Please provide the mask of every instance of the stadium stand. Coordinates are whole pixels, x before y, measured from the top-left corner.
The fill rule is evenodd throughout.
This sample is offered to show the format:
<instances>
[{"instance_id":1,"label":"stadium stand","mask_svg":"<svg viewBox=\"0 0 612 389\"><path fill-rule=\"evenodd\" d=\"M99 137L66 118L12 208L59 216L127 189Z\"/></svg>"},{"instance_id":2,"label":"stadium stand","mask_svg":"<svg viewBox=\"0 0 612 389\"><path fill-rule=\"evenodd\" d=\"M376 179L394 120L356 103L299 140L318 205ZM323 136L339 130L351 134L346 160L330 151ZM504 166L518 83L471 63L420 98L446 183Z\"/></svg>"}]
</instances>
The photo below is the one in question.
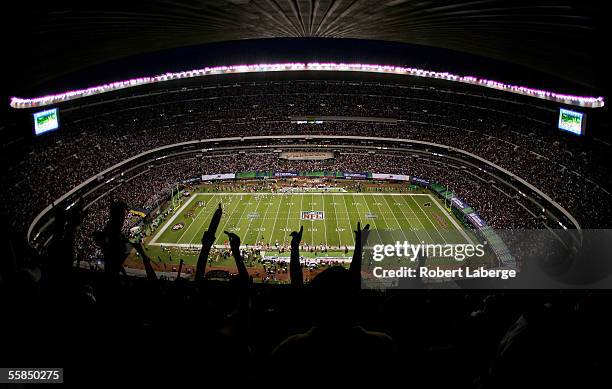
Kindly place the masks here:
<instances>
[{"instance_id":1,"label":"stadium stand","mask_svg":"<svg viewBox=\"0 0 612 389\"><path fill-rule=\"evenodd\" d=\"M21 193L25 196L8 196L3 203L6 212L13 215L22 230L39 211L76 185L114 164L156 147L198 139L235 137L250 134L264 135L309 134L374 136L426 141L458 148L475 154L524 178L565 207L585 227L602 227L611 221L609 207L595 204L610 204L610 181L603 162L610 146L596 140L575 140L549 128L556 112L548 106L528 103L517 97L466 89L412 85L320 80L237 83L225 83L151 92L133 95L124 91L113 97L96 96L63 109L63 131L35 141L26 152L26 158L8 170L3 183L8 189L4 194ZM309 116L334 115L348 119L316 124L298 124L291 121L290 116ZM368 117L394 118L395 124L358 121L366 112ZM25 214L15 216L14 209Z\"/></svg>"},{"instance_id":2,"label":"stadium stand","mask_svg":"<svg viewBox=\"0 0 612 389\"><path fill-rule=\"evenodd\" d=\"M0 388L27 388L33 383L5 377L43 366L59 366L66 386L226 388L260 386L347 388L375 387L507 389L536 388L600 388L609 379L612 315L608 314L612 284L612 196L609 67L608 11L595 0L306 0L76 1L12 2L3 8L3 104L0 114Z\"/></svg>"},{"instance_id":3,"label":"stadium stand","mask_svg":"<svg viewBox=\"0 0 612 389\"><path fill-rule=\"evenodd\" d=\"M113 193L113 198L121 200L128 204L152 210L163 200L167 200L177 182L183 182L201 174L211 174L227 172L275 170L284 171L311 171L318 170L341 171L372 171L378 169L393 174L405 174L427 177L432 180L451 184L457 194L479 210L480 214L492 227L502 229L541 228L543 220L527 210L525 205L521 206L516 195L503 195L489 182L467 174L454 168L430 161L411 158L401 153L369 154L366 159L358 149L339 153L333 160L321 162L307 161L281 161L276 153L255 153L235 154L219 153L221 155L177 160L172 162L167 162L150 169L118 187ZM107 222L104 218L108 205L107 200L98 202L88 209L88 213L77 236L77 248L83 259L100 258L100 254L93 240L93 233ZM128 222L124 227L125 234L133 224ZM235 184L246 188L248 184Z\"/></svg>"},{"instance_id":4,"label":"stadium stand","mask_svg":"<svg viewBox=\"0 0 612 389\"><path fill-rule=\"evenodd\" d=\"M241 370L232 380L247 383L294 379L301 373L300 383L317 383L323 374L330 374L328 381L349 383L366 382L391 383L408 366L419 373L409 378L412 383L430 383L434 376L437 384L474 386L487 388L514 387L522 382L566 384L592 383L604 377L597 348L609 347L609 338L600 336L609 325L610 318L600 309L603 296L583 291L542 293L496 292L444 293L434 290L414 291L410 294L390 290L384 293L354 289L360 278L353 268L330 267L305 286L301 274L298 243L292 243L291 286L272 288L250 283L239 248L239 236L229 235L237 273L230 284L196 277L196 282L166 279L152 271L144 278L123 277L120 264L125 258L121 229L126 204L114 202L101 217L108 220L98 240L106 262L104 273L84 271L72 266L73 238L83 215L78 208L56 216L59 221L45 261L38 265L33 254L21 253L30 260L19 272L19 278L1 284L2 305L15 315L4 324L10 333L31 335L7 338L4 348L13 361L31 360L33 350L39 360L58 358L57 350L61 348L65 354L64 364L85 357L88 363L79 370L82 378L99 369L109 355L117 355L117 338L129 338L121 347L121 360L130 367L122 373L150 377L152 363L172 362L181 357L181 377L201 377L202 360L188 355L194 349L207 354L206 368L223 377ZM204 244L199 259L204 274L216 227L212 225L202 238ZM354 368L369 360L368 369L381 370L380 375L365 377L354 373ZM146 267L151 260L137 244ZM292 234L294 242L301 240L301 231ZM356 235L358 248L364 235L359 231ZM147 360L145 368L133 362ZM53 324L44 318L54 316ZM68 339L81 339L77 344Z\"/></svg>"}]
</instances>

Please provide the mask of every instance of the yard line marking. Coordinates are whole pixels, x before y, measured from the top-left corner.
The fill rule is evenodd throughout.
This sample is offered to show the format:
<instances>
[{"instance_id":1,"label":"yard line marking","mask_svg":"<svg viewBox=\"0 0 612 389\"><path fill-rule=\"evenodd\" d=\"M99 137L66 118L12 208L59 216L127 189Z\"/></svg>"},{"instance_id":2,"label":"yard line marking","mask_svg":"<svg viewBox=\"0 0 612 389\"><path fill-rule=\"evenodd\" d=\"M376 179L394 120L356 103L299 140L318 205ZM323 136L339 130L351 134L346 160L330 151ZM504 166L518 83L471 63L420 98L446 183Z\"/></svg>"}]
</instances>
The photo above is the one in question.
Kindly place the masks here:
<instances>
[{"instance_id":1,"label":"yard line marking","mask_svg":"<svg viewBox=\"0 0 612 389\"><path fill-rule=\"evenodd\" d=\"M302 215L303 209L303 200L304 194L301 194L300 205L300 210L299 214L300 220L300 224L302 224L301 213ZM303 236L303 241L307 240L304 237Z\"/></svg>"},{"instance_id":2,"label":"yard line marking","mask_svg":"<svg viewBox=\"0 0 612 389\"><path fill-rule=\"evenodd\" d=\"M429 216L430 215L426 212L425 211L416 200L412 199L411 199L417 206L422 213L425 214L425 217L434 228L437 234L443 239L445 244L447 243L447 241L445 237L441 234L439 230L435 224L431 219Z\"/></svg>"},{"instance_id":3,"label":"yard line marking","mask_svg":"<svg viewBox=\"0 0 612 389\"><path fill-rule=\"evenodd\" d=\"M207 209L203 207L198 213L196 216L196 217L182 233L177 240L177 243L180 243L183 237L196 223L195 221L198 219L202 212L203 212Z\"/></svg>"},{"instance_id":4,"label":"yard line marking","mask_svg":"<svg viewBox=\"0 0 612 389\"><path fill-rule=\"evenodd\" d=\"M376 218L372 218L372 222L379 237L379 243L382 243L382 238L379 231L378 225L376 222ZM372 215L370 216L374 216L372 213L371 209L370 209L364 194L362 193L363 200L365 203L368 209L368 212Z\"/></svg>"},{"instance_id":5,"label":"yard line marking","mask_svg":"<svg viewBox=\"0 0 612 389\"><path fill-rule=\"evenodd\" d=\"M272 242L273 236L275 232L275 228L278 216L281 206L283 200L281 198L277 208L276 216L275 216L273 225L272 230L270 234L270 239L268 244L270 245ZM280 246L280 243L279 244Z\"/></svg>"},{"instance_id":6,"label":"yard line marking","mask_svg":"<svg viewBox=\"0 0 612 389\"><path fill-rule=\"evenodd\" d=\"M325 241L325 245L329 247L329 243L327 237L327 228L325 210L325 200L323 196L323 193L321 193L322 200L323 206L323 211L324 213L323 217L324 227Z\"/></svg>"},{"instance_id":7,"label":"yard line marking","mask_svg":"<svg viewBox=\"0 0 612 389\"><path fill-rule=\"evenodd\" d=\"M338 234L338 247L341 247L342 245L341 235L339 229L341 228L339 225L338 221L338 217L336 209L336 204L334 200L332 203L334 209L334 213L336 221L336 227Z\"/></svg>"},{"instance_id":8,"label":"yard line marking","mask_svg":"<svg viewBox=\"0 0 612 389\"><path fill-rule=\"evenodd\" d=\"M251 218L248 225L243 238L246 242L247 237L249 234L251 226L253 222L254 218ZM262 199L262 197L261 195L257 195L258 199L258 202L255 208L255 211L253 212L257 212L261 203ZM256 243L258 239L257 239L259 235L258 233L254 234L256 235L255 242L252 244L256 244ZM244 211L243 209L243 213L244 215Z\"/></svg>"},{"instance_id":9,"label":"yard line marking","mask_svg":"<svg viewBox=\"0 0 612 389\"><path fill-rule=\"evenodd\" d=\"M385 224L389 230L389 234L390 233L393 238L395 234L390 228L389 224L385 218L383 218ZM386 212L383 212L379 205L376 204L380 204L377 202L375 203L373 203L378 209L379 214L384 215L382 216L386 215ZM401 227L399 224L399 223L395 217L395 214L390 210L392 212L390 212L394 217L398 226L400 231L401 231ZM405 236L404 234L404 238L406 238Z\"/></svg>"},{"instance_id":10,"label":"yard line marking","mask_svg":"<svg viewBox=\"0 0 612 389\"><path fill-rule=\"evenodd\" d=\"M259 222L264 226L273 225L268 241L269 245L274 241L276 225L285 224L285 232L276 236L288 236L288 226L296 220L300 224L308 222L300 219L305 196L309 195L312 204L316 201L314 197L320 195L323 201L323 211L328 214L333 211L338 233L327 232L327 228L331 228L334 222L323 221L325 230L315 233L315 220L311 220L310 227L311 239L305 239L314 245L317 239L324 237L326 246L332 244L327 240L337 237L337 245L341 250L343 242L350 238L344 236L344 227L348 226L348 233L352 231L352 224L358 220L364 223L369 222L378 230L385 224L391 229L391 217L402 232L394 234L397 239L401 236L415 238L410 234L415 233L419 239L423 237L433 242L433 236L440 236L445 243L452 242L460 235L468 242L474 242L467 233L432 194L424 193L407 194L398 193L311 192L254 194L249 192L223 193L206 193L196 193L183 204L177 210L156 233L148 245L175 247L197 247L192 243L179 243L195 233L194 237L205 227L204 223L214 207L203 208L198 212L193 221L181 234L176 243L158 243L164 233L176 223L177 218L184 216L184 212L197 200L205 198L208 204L213 204L220 196L225 200L230 199L236 203L229 211L229 215L224 222L224 229L231 225L237 228L242 226L241 236L250 236L249 231L257 224L258 220L247 220L242 216L255 208L257 212L264 211L264 215ZM445 228L436 225L434 220L419 203L426 198L434 202L437 208L458 232L457 236L445 237L442 233ZM371 211L377 208L378 218L370 220L362 220L365 211ZM247 206L244 201L237 201L241 196L248 196L246 201L252 201L252 197L257 196L257 205ZM404 219L409 226L420 226L410 232L402 230ZM325 196L341 196L344 210L331 199L338 198ZM300 195L301 204L299 210L296 214L296 195ZM285 223L279 222L281 206L283 209L283 216L287 214ZM272 213L268 209L273 206L278 206L277 211ZM348 207L349 198L354 201L350 211ZM272 199L267 205L261 204L265 199ZM353 243L354 248L354 234L350 233ZM378 196L385 196L383 203ZM432 225L425 227L425 221ZM402 198L398 203L398 195ZM284 204L289 200L292 204ZM378 238L382 238L379 230ZM365 206L360 200L366 201ZM370 201L375 205L369 206ZM392 202L397 206L391 207ZM265 212L263 206L267 206ZM398 221L402 218L402 224ZM424 232L418 231L424 228Z\"/></svg>"},{"instance_id":11,"label":"yard line marking","mask_svg":"<svg viewBox=\"0 0 612 389\"><path fill-rule=\"evenodd\" d=\"M291 208L293 204L293 200L291 197L291 201L289 203L289 208L287 214L287 216L285 226L285 230L282 232L284 233L283 242L287 241L287 232L289 224L289 220L291 219Z\"/></svg>"},{"instance_id":12,"label":"yard line marking","mask_svg":"<svg viewBox=\"0 0 612 389\"><path fill-rule=\"evenodd\" d=\"M403 198L404 201L417 220L421 226L422 228L429 237L430 242L426 242L429 243L435 243L431 235L425 227L421 219L412 208L406 199L407 198Z\"/></svg>"},{"instance_id":13,"label":"yard line marking","mask_svg":"<svg viewBox=\"0 0 612 389\"><path fill-rule=\"evenodd\" d=\"M353 233L352 232L352 227L350 218L348 208L346 204L346 200L348 196L344 196L346 197L343 197L343 202L346 212L347 217L346 218L348 226L348 229L351 233L352 240L353 242L353 246L355 246L355 237ZM358 217L357 219L359 220L360 218ZM354 202L354 197L353 200Z\"/></svg>"},{"instance_id":14,"label":"yard line marking","mask_svg":"<svg viewBox=\"0 0 612 389\"><path fill-rule=\"evenodd\" d=\"M422 211L424 213L425 213L427 218L431 224L432 224L436 231L439 236L443 239L445 244L449 242L447 241L446 237L440 232L440 230L429 216L429 214L425 212L417 201L413 199L413 200ZM446 216L445 212L444 215Z\"/></svg>"},{"instance_id":15,"label":"yard line marking","mask_svg":"<svg viewBox=\"0 0 612 389\"><path fill-rule=\"evenodd\" d=\"M214 202L214 206L210 207L206 206L210 211L210 212L203 220L203 222L206 221L209 216L212 216L216 210L219 204L221 204L223 209L223 201L223 200L221 195L213 194L207 194L207 195L212 197L209 199L207 204L211 204L213 199L214 199L219 196L219 199ZM196 233L191 239L193 242L193 238L197 237L199 231L202 230L207 230L209 226L210 225L200 225L200 227ZM203 195L205 194L201 194L199 195ZM223 214L225 211L223 210Z\"/></svg>"},{"instance_id":16,"label":"yard line marking","mask_svg":"<svg viewBox=\"0 0 612 389\"><path fill-rule=\"evenodd\" d=\"M253 204L251 202L252 198L256 197L260 199L259 195L255 195L251 194L248 201L245 205L239 217L236 225L241 227L246 223L243 216L245 212L249 211L250 212L256 213L259 207L259 203L254 210L251 208ZM242 243L241 247L246 247L250 246L246 243L249 233L250 225L254 219L252 217L244 230L244 234L240 233ZM258 235L256 233L256 238ZM255 243L252 244L255 245Z\"/></svg>"},{"instance_id":17,"label":"yard line marking","mask_svg":"<svg viewBox=\"0 0 612 389\"><path fill-rule=\"evenodd\" d=\"M254 194L254 192L199 192L194 195L203 195L232 196L247 195L251 196L255 195L264 194L274 196L281 196L287 194L285 193L259 192ZM308 195L321 194L325 196L344 196L353 194L356 195L363 192L292 192L291 195L297 195L304 194ZM431 194L425 193L388 193L384 192L382 193L365 193L369 196L431 196Z\"/></svg>"},{"instance_id":18,"label":"yard line marking","mask_svg":"<svg viewBox=\"0 0 612 389\"><path fill-rule=\"evenodd\" d=\"M314 232L314 221L311 219L310 218L311 222L312 242L311 246L313 246L315 245ZM310 203L312 203L314 202L313 199L314 196L311 193L311 199ZM311 208L307 209L310 210L314 210ZM310 207L310 204L309 205Z\"/></svg>"},{"instance_id":19,"label":"yard line marking","mask_svg":"<svg viewBox=\"0 0 612 389\"><path fill-rule=\"evenodd\" d=\"M178 209L175 213L158 232L150 242L149 244L153 244L156 243L159 238L165 231L168 227L183 211L195 198L195 196L193 196Z\"/></svg>"},{"instance_id":20,"label":"yard line marking","mask_svg":"<svg viewBox=\"0 0 612 389\"><path fill-rule=\"evenodd\" d=\"M266 217L269 209L272 203L270 199L267 200L270 200L267 204L268 204L261 223L259 229L260 227L260 230L257 232L261 232L261 230L262 226L263 226L266 220ZM271 237L273 232L273 230L270 234ZM267 199L267 194L266 197L265 195L266 199ZM262 242L263 244L263 241Z\"/></svg>"},{"instance_id":21,"label":"yard line marking","mask_svg":"<svg viewBox=\"0 0 612 389\"><path fill-rule=\"evenodd\" d=\"M236 201L236 204L231 212L228 216L223 226L219 231L220 231L216 240L217 242L223 236L227 225L233 216L235 214L236 210L241 203L240 201ZM242 218L242 216L247 207L246 205L245 205L241 214L240 218Z\"/></svg>"},{"instance_id":22,"label":"yard line marking","mask_svg":"<svg viewBox=\"0 0 612 389\"><path fill-rule=\"evenodd\" d=\"M405 214L401 205L401 204L397 206L404 217L409 223L412 228L413 226L413 222L412 224L411 220L417 219L417 221L420 221L414 212L414 211L411 210L409 205L405 202L405 203L415 217L414 218L410 218ZM419 229L415 227L414 232L414 233L419 241L420 241L424 240L419 236Z\"/></svg>"},{"instance_id":23,"label":"yard line marking","mask_svg":"<svg viewBox=\"0 0 612 389\"><path fill-rule=\"evenodd\" d=\"M387 198L385 195L384 200L385 198L385 203L393 215L394 218L397 224L399 229L403 235L406 242L408 239L397 218L394 212L391 209Z\"/></svg>"},{"instance_id":24,"label":"yard line marking","mask_svg":"<svg viewBox=\"0 0 612 389\"><path fill-rule=\"evenodd\" d=\"M474 244L474 241L467 235L465 231L457 222L452 215L448 215L448 212L444 209L442 207L439 202L434 199L429 193L428 196L429 196L431 201L435 203L437 206L443 213L459 231L460 233L469 243Z\"/></svg>"},{"instance_id":25,"label":"yard line marking","mask_svg":"<svg viewBox=\"0 0 612 389\"><path fill-rule=\"evenodd\" d=\"M216 208L217 207L202 207L202 209L198 213L192 222L185 230L181 235L177 241L177 243L180 243L183 237L191 228L192 227L197 224L198 226L196 229L196 233L192 237L188 239L188 243L191 243L193 239L197 234L202 226L202 224L198 224L198 220L203 211L205 213L205 217L204 220L206 220L207 216L208 215L212 214ZM213 198L217 196L213 195ZM210 204L210 201L207 203Z\"/></svg>"}]
</instances>

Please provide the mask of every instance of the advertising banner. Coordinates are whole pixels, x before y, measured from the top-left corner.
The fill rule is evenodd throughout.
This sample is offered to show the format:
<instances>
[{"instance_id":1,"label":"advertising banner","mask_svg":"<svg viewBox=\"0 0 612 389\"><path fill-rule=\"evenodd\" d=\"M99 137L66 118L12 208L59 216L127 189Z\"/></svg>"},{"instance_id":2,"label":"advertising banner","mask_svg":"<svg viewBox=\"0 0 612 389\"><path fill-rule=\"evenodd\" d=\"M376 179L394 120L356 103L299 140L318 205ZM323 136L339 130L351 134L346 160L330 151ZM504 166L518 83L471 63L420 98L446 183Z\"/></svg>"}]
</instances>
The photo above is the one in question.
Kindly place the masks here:
<instances>
[{"instance_id":1,"label":"advertising banner","mask_svg":"<svg viewBox=\"0 0 612 389\"><path fill-rule=\"evenodd\" d=\"M430 185L430 181L428 180L413 176L412 178L411 176L411 182L418 185L422 186L427 187Z\"/></svg>"},{"instance_id":2,"label":"advertising banner","mask_svg":"<svg viewBox=\"0 0 612 389\"><path fill-rule=\"evenodd\" d=\"M199 181L203 180L202 179L201 177L195 177L193 178L181 181L182 184L187 184Z\"/></svg>"},{"instance_id":3,"label":"advertising banner","mask_svg":"<svg viewBox=\"0 0 612 389\"><path fill-rule=\"evenodd\" d=\"M274 172L274 177L296 177L298 176L298 172Z\"/></svg>"},{"instance_id":4,"label":"advertising banner","mask_svg":"<svg viewBox=\"0 0 612 389\"><path fill-rule=\"evenodd\" d=\"M354 173L344 172L343 174L344 178L349 179L366 179L368 178L368 174L366 173Z\"/></svg>"},{"instance_id":5,"label":"advertising banner","mask_svg":"<svg viewBox=\"0 0 612 389\"><path fill-rule=\"evenodd\" d=\"M385 180L410 181L410 177L408 175L394 174L373 173L372 174L372 179Z\"/></svg>"},{"instance_id":6,"label":"advertising banner","mask_svg":"<svg viewBox=\"0 0 612 389\"><path fill-rule=\"evenodd\" d=\"M452 197L451 200L452 205L460 210L464 211L464 210L468 208L468 205L458 198L456 197Z\"/></svg>"},{"instance_id":7,"label":"advertising banner","mask_svg":"<svg viewBox=\"0 0 612 389\"><path fill-rule=\"evenodd\" d=\"M234 173L227 173L223 174L218 174L202 175L201 180L204 181L219 180L232 179L236 178L236 174Z\"/></svg>"},{"instance_id":8,"label":"advertising banner","mask_svg":"<svg viewBox=\"0 0 612 389\"><path fill-rule=\"evenodd\" d=\"M330 159L334 158L334 152L314 152L298 151L293 152L282 152L279 156L279 158L289 160L323 160Z\"/></svg>"},{"instance_id":9,"label":"advertising banner","mask_svg":"<svg viewBox=\"0 0 612 389\"><path fill-rule=\"evenodd\" d=\"M486 223L481 219L477 213L472 213L468 215L467 216L468 220L477 228L480 229L485 227L486 225Z\"/></svg>"}]
</instances>

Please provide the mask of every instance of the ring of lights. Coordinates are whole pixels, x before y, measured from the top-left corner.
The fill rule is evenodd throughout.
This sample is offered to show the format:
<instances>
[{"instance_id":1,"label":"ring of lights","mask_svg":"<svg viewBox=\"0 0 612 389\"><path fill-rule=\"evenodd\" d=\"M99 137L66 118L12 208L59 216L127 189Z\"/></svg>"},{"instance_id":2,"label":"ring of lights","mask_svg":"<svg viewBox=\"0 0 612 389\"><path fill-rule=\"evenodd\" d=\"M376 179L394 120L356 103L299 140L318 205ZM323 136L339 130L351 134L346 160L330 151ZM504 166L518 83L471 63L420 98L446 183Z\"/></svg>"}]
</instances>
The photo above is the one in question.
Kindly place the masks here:
<instances>
[{"instance_id":1,"label":"ring of lights","mask_svg":"<svg viewBox=\"0 0 612 389\"><path fill-rule=\"evenodd\" d=\"M471 76L457 75L446 72L439 72L407 67L366 64L308 63L281 63L277 64L263 64L220 66L179 72L170 72L151 77L142 77L123 81L119 81L97 86L50 95L30 98L12 97L10 101L10 106L16 109L23 109L47 106L81 98L143 85L175 80L215 75L268 72L320 71L339 72L357 72L391 74L438 79L469 84L502 91L551 101L568 105L592 108L599 108L605 106L604 97L579 96L557 93L550 91L508 84L497 81Z\"/></svg>"}]
</instances>

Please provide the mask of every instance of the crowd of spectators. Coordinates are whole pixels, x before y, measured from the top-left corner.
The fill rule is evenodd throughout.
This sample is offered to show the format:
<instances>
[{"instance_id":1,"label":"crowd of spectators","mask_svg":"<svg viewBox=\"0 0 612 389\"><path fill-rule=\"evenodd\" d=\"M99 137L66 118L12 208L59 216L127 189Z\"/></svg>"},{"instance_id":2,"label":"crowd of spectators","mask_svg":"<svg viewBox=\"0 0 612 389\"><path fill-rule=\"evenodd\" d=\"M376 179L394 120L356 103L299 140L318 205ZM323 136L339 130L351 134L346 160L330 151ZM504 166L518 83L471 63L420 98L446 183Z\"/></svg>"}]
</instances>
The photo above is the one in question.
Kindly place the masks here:
<instances>
[{"instance_id":1,"label":"crowd of spectators","mask_svg":"<svg viewBox=\"0 0 612 389\"><path fill-rule=\"evenodd\" d=\"M151 259L141 245L133 244L146 270L147 278L133 278L123 273L126 237L121 230L128 206L120 202L111 202L103 218L107 221L94 234L104 262L104 273L86 272L72 266L75 234L84 213L76 206L67 212L58 210L55 232L45 256L24 253L22 266L0 278L0 303L10 314L2 322L6 335L2 355L14 365L62 365L71 383L130 379L177 383L184 379L254 384L283 385L296 380L302 385L330 384L398 384L453 386L483 388L515 388L524 385L567 387L595 386L605 380L610 321L607 294L581 291L547 292L440 290L360 290L362 248L368 237L368 226L355 226L355 249L350 268L331 266L306 283L299 261L302 229L291 233L290 284L283 288L251 283L237 235L227 233L236 270L229 282L215 282L205 270L214 240L224 232L217 230L223 210L219 207L203 237L193 282L163 279L152 268Z\"/></svg>"},{"instance_id":2,"label":"crowd of spectators","mask_svg":"<svg viewBox=\"0 0 612 389\"><path fill-rule=\"evenodd\" d=\"M118 183L111 195L91 205L77 235L76 242L77 254L84 259L99 258L101 254L93 239L93 232L106 223L105 217L109 199L119 199L129 205L131 209L142 209L148 212L153 210L164 200L168 199L172 190L176 189L177 183L185 182L204 174L209 174L251 170L258 171L317 171L317 170L358 172L365 171L383 171L390 174L407 174L413 176L426 177L433 182L441 183L447 186L453 193L479 212L480 216L492 227L498 229L531 229L543 228L545 220L537 213L528 211L516 193L505 193L486 180L456 167L420 157L415 157L399 152L389 152L368 154L366 159L361 151L351 149L336 153L333 159L318 161L286 160L278 158L278 154L273 152L225 153L180 159L149 168L128 181ZM238 182L224 184L232 186L229 190L251 191L256 190L273 190L274 186L291 185L280 182L276 185L270 181L260 184L252 183L242 183ZM125 234L138 220L128 219L123 229ZM353 190L350 183L341 180L339 184Z\"/></svg>"},{"instance_id":3,"label":"crowd of spectators","mask_svg":"<svg viewBox=\"0 0 612 389\"><path fill-rule=\"evenodd\" d=\"M440 88L423 88L397 85L320 81L287 81L210 86L116 98L96 97L97 101L62 111L62 130L36 139L8 170L2 181L7 197L1 202L5 212L15 219L19 228L23 229L39 211L76 185L118 162L156 147L198 139L256 135L318 134L333 135L374 136L412 139L448 145L476 154L524 178L565 207L586 227L601 227L610 221L610 177L601 161L609 152L609 147L590 140L564 137L550 129L554 114L550 109L521 101L487 97L472 91L464 93ZM224 172L267 169L273 166L303 170L317 169L325 163L285 163L266 160L260 165L253 158L245 164L228 157L222 165ZM349 117L378 117L398 119L393 125L355 120L329 122L320 124L294 124L289 117L295 115L333 115ZM405 168L394 168L361 158L356 165L340 159L334 169L391 173L408 173ZM203 173L220 173L210 165L193 168ZM471 193L464 187L464 198L474 198L479 193ZM433 175L424 170L420 175L427 177ZM147 201L155 199L147 192Z\"/></svg>"}]
</instances>

